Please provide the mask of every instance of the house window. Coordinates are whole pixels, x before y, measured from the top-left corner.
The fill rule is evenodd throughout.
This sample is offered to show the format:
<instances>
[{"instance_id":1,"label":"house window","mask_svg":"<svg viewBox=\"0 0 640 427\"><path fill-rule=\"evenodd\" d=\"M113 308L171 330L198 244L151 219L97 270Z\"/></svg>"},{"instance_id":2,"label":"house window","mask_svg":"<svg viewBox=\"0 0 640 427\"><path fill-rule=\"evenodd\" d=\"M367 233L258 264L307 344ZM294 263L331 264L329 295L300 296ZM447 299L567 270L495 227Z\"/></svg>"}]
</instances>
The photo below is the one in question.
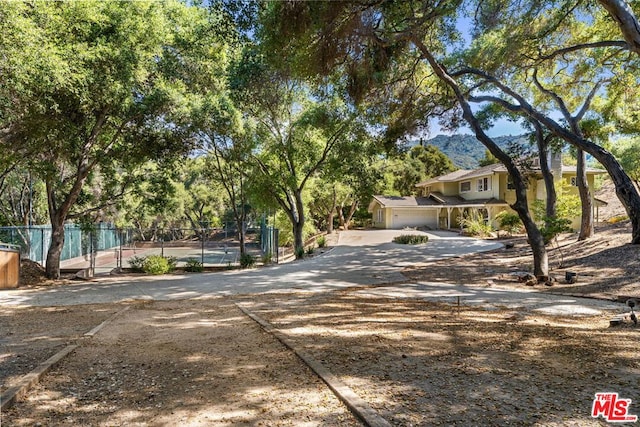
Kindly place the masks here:
<instances>
[{"instance_id":1,"label":"house window","mask_svg":"<svg viewBox=\"0 0 640 427\"><path fill-rule=\"evenodd\" d=\"M478 192L489 191L490 189L490 182L489 178L479 178L477 182L477 190Z\"/></svg>"},{"instance_id":2,"label":"house window","mask_svg":"<svg viewBox=\"0 0 640 427\"><path fill-rule=\"evenodd\" d=\"M470 181L460 182L460 192L467 192L471 191L471 183Z\"/></svg>"},{"instance_id":3,"label":"house window","mask_svg":"<svg viewBox=\"0 0 640 427\"><path fill-rule=\"evenodd\" d=\"M577 177L576 176L572 176L570 179L570 185L573 186L577 187L578 185L577 181Z\"/></svg>"},{"instance_id":4,"label":"house window","mask_svg":"<svg viewBox=\"0 0 640 427\"><path fill-rule=\"evenodd\" d=\"M377 212L377 221L378 223L382 223L383 221L383 213L382 209L379 209Z\"/></svg>"},{"instance_id":5,"label":"house window","mask_svg":"<svg viewBox=\"0 0 640 427\"><path fill-rule=\"evenodd\" d=\"M508 177L507 182L507 190L515 190L515 186L511 177Z\"/></svg>"}]
</instances>

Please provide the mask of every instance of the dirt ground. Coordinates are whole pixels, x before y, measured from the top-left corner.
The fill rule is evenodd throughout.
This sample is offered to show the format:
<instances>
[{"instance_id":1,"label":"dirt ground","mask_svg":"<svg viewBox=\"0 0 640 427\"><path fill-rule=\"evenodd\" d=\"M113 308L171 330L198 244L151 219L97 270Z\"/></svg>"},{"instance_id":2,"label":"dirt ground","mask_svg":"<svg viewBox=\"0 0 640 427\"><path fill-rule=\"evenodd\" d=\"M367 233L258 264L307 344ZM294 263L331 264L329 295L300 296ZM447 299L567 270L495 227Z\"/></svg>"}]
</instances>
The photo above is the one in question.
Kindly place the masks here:
<instances>
[{"instance_id":1,"label":"dirt ground","mask_svg":"<svg viewBox=\"0 0 640 427\"><path fill-rule=\"evenodd\" d=\"M548 248L550 273L557 281L553 286L547 287L538 284L541 291L570 294L609 299L640 297L640 245L630 245L631 238L629 221L615 224L600 224L594 237L584 241L577 241L577 234L564 234ZM532 258L525 236L502 240L515 246L510 249L504 249L452 259L447 259L423 265L417 265L407 269L403 272L410 280L504 287L521 287L517 277L532 270L531 262ZM577 272L577 283L567 284L565 280L566 271Z\"/></svg>"},{"instance_id":2,"label":"dirt ground","mask_svg":"<svg viewBox=\"0 0 640 427\"><path fill-rule=\"evenodd\" d=\"M297 293L164 302L129 303L130 308L90 339L81 336L127 305L115 304L53 308L3 308L0 314L0 382L3 390L68 343L77 342L81 346L47 374L22 402L0 415L2 426L236 426L240 425L291 426L352 426L360 424L326 386L292 353L234 306L240 304L271 322L299 346L322 363L394 426L470 425L567 426L607 425L603 420L590 417L595 392L616 392L632 401L630 414L640 414L640 363L637 356L638 329L629 322L618 328L609 328L609 316L562 318L529 313L432 303L418 300L365 297L350 289L319 294ZM640 249L630 245L629 223L601 226L597 238L578 243L573 235L565 235L550 253L552 272L560 281L551 287L536 285L544 292L564 292L612 298L626 295L640 297L638 261ZM404 272L412 280L473 284L489 287L523 287L514 274L528 270L530 257L524 238L514 238L514 248L416 266ZM576 285L562 283L567 269L578 273Z\"/></svg>"},{"instance_id":3,"label":"dirt ground","mask_svg":"<svg viewBox=\"0 0 640 427\"><path fill-rule=\"evenodd\" d=\"M319 294L304 293L165 302L132 303L126 311L91 338L79 338L80 347L46 375L24 400L2 414L2 426L228 426L251 425L280 426L354 426L360 424L329 390L300 360L240 311L233 303L238 303L271 322L347 384L393 426L461 425L584 426L605 424L589 416L595 392L614 391L634 401L631 414L639 414L637 387L640 375L637 353L638 329L629 325L609 329L607 316L565 319L503 310L486 310L413 300L361 297L353 289ZM3 331L9 322L13 333L2 345L2 354L30 353L29 339L42 338L67 316L78 318L80 323L51 338L66 344L123 307L123 303L69 308L65 314L53 309L18 309L1 319ZM10 356L1 364L4 373ZM5 386L15 377L4 378Z\"/></svg>"},{"instance_id":4,"label":"dirt ground","mask_svg":"<svg viewBox=\"0 0 640 427\"><path fill-rule=\"evenodd\" d=\"M254 425L277 426L360 425L350 413L320 380L293 354L246 316L230 300L209 300L142 303L135 304L93 337L80 340L81 346L52 370L29 394L29 398L2 414L2 426L225 426ZM38 325L41 329L52 330L50 322L59 318L55 311L31 309L24 311L17 310L9 315L14 333L12 339L3 344L3 353L30 353L29 348L12 344L26 341L29 331L19 328L23 324ZM73 307L75 315L86 322L85 313L99 312L104 315L121 309L122 305L108 304L99 306ZM16 377L10 376L3 380L8 386ZM77 329L85 333L92 326L84 325ZM70 340L78 336L74 331L66 337Z\"/></svg>"},{"instance_id":5,"label":"dirt ground","mask_svg":"<svg viewBox=\"0 0 640 427\"><path fill-rule=\"evenodd\" d=\"M294 341L324 363L393 425L402 426L506 426L584 426L605 424L589 417L595 391L615 390L622 395L637 399L637 384L640 379L636 345L638 330L632 327L608 328L608 318L599 316L574 319L562 319L501 310L487 311L463 307L459 312L455 306L418 301L355 297L349 290L326 295L277 297L245 302L250 308L276 325Z\"/></svg>"}]
</instances>

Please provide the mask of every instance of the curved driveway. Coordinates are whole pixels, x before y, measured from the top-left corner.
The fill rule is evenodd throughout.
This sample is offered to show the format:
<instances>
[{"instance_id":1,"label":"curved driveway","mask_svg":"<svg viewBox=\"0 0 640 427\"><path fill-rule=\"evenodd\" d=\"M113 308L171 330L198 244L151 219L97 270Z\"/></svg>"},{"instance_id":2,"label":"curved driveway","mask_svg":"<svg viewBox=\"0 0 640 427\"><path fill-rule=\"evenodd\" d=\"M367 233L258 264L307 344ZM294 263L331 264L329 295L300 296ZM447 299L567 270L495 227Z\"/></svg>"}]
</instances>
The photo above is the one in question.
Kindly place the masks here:
<instances>
[{"instance_id":1,"label":"curved driveway","mask_svg":"<svg viewBox=\"0 0 640 427\"><path fill-rule=\"evenodd\" d=\"M306 260L257 269L216 273L198 273L149 277L117 277L91 282L84 282L62 287L4 291L0 293L0 305L26 305L45 306L116 302L133 299L153 299L162 300L238 294L270 292L283 292L297 290L318 291L362 285L379 284L405 280L400 271L407 266L447 257L494 249L502 246L498 243L460 237L455 233L439 232L429 233L430 239L429 244L416 246L393 244L392 237L406 232L394 230L341 231L339 242L334 249L322 255Z\"/></svg>"},{"instance_id":2,"label":"curved driveway","mask_svg":"<svg viewBox=\"0 0 640 427\"><path fill-rule=\"evenodd\" d=\"M13 290L0 292L0 305L51 306L116 302L135 299L162 300L221 296L225 295L301 291L317 292L366 285L381 285L353 291L358 295L400 298L416 298L457 303L458 297L465 304L532 310L559 315L591 315L609 311L621 312L625 305L609 302L539 293L530 288L510 290L438 283L408 283L400 271L405 267L444 258L501 248L499 243L462 237L450 232L429 232L429 244L416 246L393 244L392 238L407 231L388 230L342 231L338 245L327 253L306 260L251 270L240 270L217 273L198 273L140 277L116 276L96 281L44 289Z\"/></svg>"}]
</instances>

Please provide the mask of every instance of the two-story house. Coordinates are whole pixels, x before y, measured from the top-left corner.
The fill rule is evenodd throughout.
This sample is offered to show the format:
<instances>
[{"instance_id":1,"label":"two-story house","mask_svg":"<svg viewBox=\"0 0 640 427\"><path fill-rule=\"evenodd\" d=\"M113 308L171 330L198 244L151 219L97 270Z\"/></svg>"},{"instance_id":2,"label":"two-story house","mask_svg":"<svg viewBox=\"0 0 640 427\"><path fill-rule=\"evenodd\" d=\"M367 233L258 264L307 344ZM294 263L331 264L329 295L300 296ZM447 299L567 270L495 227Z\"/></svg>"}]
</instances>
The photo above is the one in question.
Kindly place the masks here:
<instances>
[{"instance_id":1,"label":"two-story house","mask_svg":"<svg viewBox=\"0 0 640 427\"><path fill-rule=\"evenodd\" d=\"M512 210L509 206L516 198L508 172L502 164L495 164L472 170L458 170L417 184L418 196L375 196L367 209L373 214L373 226L377 228L399 229L407 227L427 227L433 229L460 228L460 218L474 210L485 218L492 226L497 227L496 217L502 210ZM562 179L571 186L573 192L577 195L576 176L576 167L562 165L558 155L548 160L556 181ZM545 200L546 196L545 184L539 171L539 164L534 161L532 172L529 176L528 191L527 197L530 204L537 200ZM587 180L593 199L594 179L595 175L605 173L603 170L590 168L587 171ZM593 201L594 209L606 202L594 198ZM580 217L573 219L572 225L575 230L579 227Z\"/></svg>"}]
</instances>

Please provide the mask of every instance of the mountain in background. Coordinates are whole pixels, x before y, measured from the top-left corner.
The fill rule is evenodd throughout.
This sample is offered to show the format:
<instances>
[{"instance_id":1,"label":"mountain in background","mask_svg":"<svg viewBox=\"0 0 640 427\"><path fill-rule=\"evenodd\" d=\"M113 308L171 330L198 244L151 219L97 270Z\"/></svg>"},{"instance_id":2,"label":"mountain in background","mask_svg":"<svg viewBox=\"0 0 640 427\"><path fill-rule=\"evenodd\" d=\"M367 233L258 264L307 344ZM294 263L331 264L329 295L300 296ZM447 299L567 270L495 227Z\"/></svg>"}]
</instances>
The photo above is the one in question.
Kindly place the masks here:
<instances>
[{"instance_id":1,"label":"mountain in background","mask_svg":"<svg viewBox=\"0 0 640 427\"><path fill-rule=\"evenodd\" d=\"M460 134L462 135L438 135L432 139L423 141L424 145L431 144L438 148L452 160L456 167L463 169L474 169L479 167L478 162L485 157L486 148L472 135ZM524 145L528 145L528 139L527 135L518 135L514 136L506 136L494 137L493 139L501 149L506 149L510 142L514 142ZM410 148L421 143L418 139L407 142L407 147Z\"/></svg>"}]
</instances>

